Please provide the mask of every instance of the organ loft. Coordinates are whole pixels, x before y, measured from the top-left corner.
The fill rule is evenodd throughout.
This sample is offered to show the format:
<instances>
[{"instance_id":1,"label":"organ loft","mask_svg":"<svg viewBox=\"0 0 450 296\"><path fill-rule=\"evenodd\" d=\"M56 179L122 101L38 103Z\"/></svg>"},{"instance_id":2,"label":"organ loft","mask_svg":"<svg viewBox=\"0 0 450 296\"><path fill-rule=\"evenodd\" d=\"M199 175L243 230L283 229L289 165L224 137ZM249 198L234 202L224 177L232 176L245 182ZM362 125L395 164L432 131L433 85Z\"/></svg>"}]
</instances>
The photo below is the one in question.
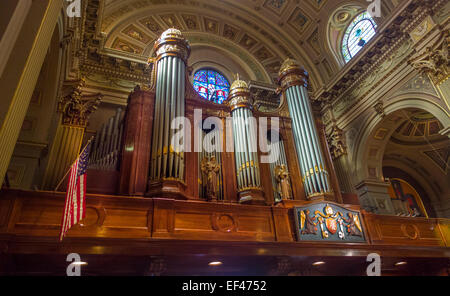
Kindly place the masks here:
<instances>
[{"instance_id":1,"label":"organ loft","mask_svg":"<svg viewBox=\"0 0 450 296\"><path fill-rule=\"evenodd\" d=\"M450 151L449 0L385 0L375 8L365 1L271 1L199 0L189 4L185 1L83 0L78 7L61 0L6 1L0 26L0 152L0 275L64 275L67 253L78 253L88 264L82 271L86 275L366 275L366 257L373 252L382 257L381 275L449 275L450 217L449 164ZM61 242L59 237L70 168L87 145L85 218L70 228Z\"/></svg>"}]
</instances>

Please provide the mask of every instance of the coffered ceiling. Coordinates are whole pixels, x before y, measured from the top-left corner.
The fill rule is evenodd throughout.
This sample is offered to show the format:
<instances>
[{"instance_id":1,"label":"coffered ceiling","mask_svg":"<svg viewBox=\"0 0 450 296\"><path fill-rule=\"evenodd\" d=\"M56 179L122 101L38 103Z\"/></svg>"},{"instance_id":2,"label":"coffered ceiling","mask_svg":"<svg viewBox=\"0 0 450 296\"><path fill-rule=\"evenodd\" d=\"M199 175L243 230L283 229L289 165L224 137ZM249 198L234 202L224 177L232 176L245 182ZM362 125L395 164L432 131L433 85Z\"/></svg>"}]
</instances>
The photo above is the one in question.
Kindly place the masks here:
<instances>
[{"instance_id":1,"label":"coffered ceiling","mask_svg":"<svg viewBox=\"0 0 450 296\"><path fill-rule=\"evenodd\" d=\"M328 11L336 6L336 1L326 0L208 0L104 0L101 14L101 30L105 39L105 49L133 58L143 60L151 56L154 42L165 29L172 27L179 28L188 38L192 45L208 42L214 45L227 48L239 57L248 57L243 60L256 72L259 79L268 82L276 78L280 65L285 58L291 57L300 61L310 73L312 86L317 87L324 83L317 64L323 54L318 29L322 19L325 25L328 18Z\"/></svg>"}]
</instances>

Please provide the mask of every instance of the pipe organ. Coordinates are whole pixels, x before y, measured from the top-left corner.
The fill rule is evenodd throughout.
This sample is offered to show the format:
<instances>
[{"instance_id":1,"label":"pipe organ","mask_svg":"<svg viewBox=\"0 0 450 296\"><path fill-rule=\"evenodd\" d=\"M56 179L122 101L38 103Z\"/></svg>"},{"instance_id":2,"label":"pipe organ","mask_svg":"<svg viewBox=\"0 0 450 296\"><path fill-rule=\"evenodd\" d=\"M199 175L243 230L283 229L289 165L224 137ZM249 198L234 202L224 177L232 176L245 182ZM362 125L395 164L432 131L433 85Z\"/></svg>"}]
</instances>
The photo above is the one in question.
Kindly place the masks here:
<instances>
[{"instance_id":1,"label":"pipe organ","mask_svg":"<svg viewBox=\"0 0 450 296\"><path fill-rule=\"evenodd\" d=\"M261 91L250 91L247 83L238 78L231 84L228 99L222 104L208 101L196 93L186 72L190 48L189 44L178 29L168 29L155 43L156 58L151 58L150 63L153 68L151 88L137 86L128 99L127 109L123 117L121 109L105 123L96 136L91 154L89 168L95 170L117 172L119 181L104 182L109 184L118 183L118 193L126 195L183 199L224 200L233 202L256 204L269 204L287 199L322 199L333 200L327 164L324 159L321 143L324 139L319 138L306 88L307 74L294 60L287 60L282 66L279 79L284 100L280 100L274 90L272 96L259 97L265 93ZM279 117L283 123L280 130L272 130L268 133L277 133L277 140L271 143L271 137L262 136L258 122L263 117ZM204 118L194 120L194 109L203 109L208 116L219 114L219 121L225 125L222 129L203 127ZM266 164L260 161L261 152L258 144L261 140L279 157L275 162ZM211 148L218 147L233 147L234 151L219 151ZM174 135L183 133L181 143L173 142ZM259 108L253 102L263 102L268 108ZM175 123L173 119L182 117L184 121ZM270 107L272 97L277 108ZM277 88L264 85L264 90ZM194 145L207 149L195 150ZM193 133L192 128L199 130ZM187 140L189 135L194 138Z\"/></svg>"},{"instance_id":2,"label":"pipe organ","mask_svg":"<svg viewBox=\"0 0 450 296\"><path fill-rule=\"evenodd\" d=\"M293 131L296 144L296 149L301 169L303 180L308 197L313 197L322 195L331 192L328 178L328 174L320 146L318 134L314 119L312 110L307 91L307 72L293 60L289 59L283 63L279 73L279 78L283 92L287 101L293 124Z\"/></svg>"},{"instance_id":3,"label":"pipe organ","mask_svg":"<svg viewBox=\"0 0 450 296\"><path fill-rule=\"evenodd\" d=\"M115 115L108 120L106 124L103 124L100 133L97 133L93 141L91 154L89 160L89 164L88 168L93 169L107 171L113 171L118 170L120 151L122 144L123 125L122 116L122 109L118 108Z\"/></svg>"},{"instance_id":4,"label":"pipe organ","mask_svg":"<svg viewBox=\"0 0 450 296\"><path fill-rule=\"evenodd\" d=\"M171 179L184 180L184 151L180 151L171 145L171 140L174 136L175 130L170 128L174 118L185 116L185 86L186 64L190 51L189 45L178 30L170 29L163 33L160 39L156 42L155 47L157 55L156 99L153 137L152 144L150 178L152 180Z\"/></svg>"},{"instance_id":5,"label":"pipe organ","mask_svg":"<svg viewBox=\"0 0 450 296\"><path fill-rule=\"evenodd\" d=\"M245 202L254 200L259 201L263 200L262 194L258 155L257 150L257 135L256 124L251 109L251 103L250 92L247 83L239 79L239 78L231 85L229 98L229 103L232 114L233 129L235 153L236 170L238 189L240 196L240 202Z\"/></svg>"}]
</instances>

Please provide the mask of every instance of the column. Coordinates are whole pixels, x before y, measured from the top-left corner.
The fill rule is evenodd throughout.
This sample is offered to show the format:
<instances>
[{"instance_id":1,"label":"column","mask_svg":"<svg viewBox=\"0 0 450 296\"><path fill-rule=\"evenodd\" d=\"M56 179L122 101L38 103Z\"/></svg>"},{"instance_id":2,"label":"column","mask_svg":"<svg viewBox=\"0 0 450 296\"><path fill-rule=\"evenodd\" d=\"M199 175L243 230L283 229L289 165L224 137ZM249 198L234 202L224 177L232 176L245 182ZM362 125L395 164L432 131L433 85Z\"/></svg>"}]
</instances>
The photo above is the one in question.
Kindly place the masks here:
<instances>
[{"instance_id":1,"label":"column","mask_svg":"<svg viewBox=\"0 0 450 296\"><path fill-rule=\"evenodd\" d=\"M324 198L332 194L327 171L319 139L318 133L313 116L312 109L307 90L307 84L308 74L295 60L287 59L281 67L279 74L279 79L285 100L286 99L292 120L292 127L296 148L297 155L300 165L302 177L306 194L308 199Z\"/></svg>"},{"instance_id":2,"label":"column","mask_svg":"<svg viewBox=\"0 0 450 296\"><path fill-rule=\"evenodd\" d=\"M58 106L58 111L61 115L61 120L57 128L55 137L52 144L42 186L43 189L54 190L78 155L80 151L86 127L88 123L89 116L97 109L100 103L102 94L88 95L82 95L82 88L85 84L84 80L80 80L72 83L76 84L71 92L60 100ZM59 190L65 190L64 186L60 186Z\"/></svg>"},{"instance_id":3,"label":"column","mask_svg":"<svg viewBox=\"0 0 450 296\"><path fill-rule=\"evenodd\" d=\"M170 127L174 119L178 117L185 117L185 88L186 66L187 60L190 54L190 47L187 40L183 37L180 31L176 29L167 29L156 42L154 47L157 55L156 64L156 92L155 113L153 127L151 158L149 188L148 195L152 196L157 195L171 196L177 198L184 198L183 193L185 186L185 164L184 151L176 151L177 149L171 145L171 140L177 132Z\"/></svg>"},{"instance_id":4,"label":"column","mask_svg":"<svg viewBox=\"0 0 450 296\"><path fill-rule=\"evenodd\" d=\"M450 40L450 34L449 30L442 27L439 34L434 42L429 45L431 43L429 42L423 44L428 45L426 48L418 48L415 50L422 53L416 57L412 58L409 62L414 68L427 75L432 82L436 90L441 96L447 106L450 110L450 68L448 60L448 51ZM446 126L441 134L450 136L450 132L449 131L450 127Z\"/></svg>"},{"instance_id":5,"label":"column","mask_svg":"<svg viewBox=\"0 0 450 296\"><path fill-rule=\"evenodd\" d=\"M354 189L352 185L351 177L348 172L350 168L347 156L347 148L344 141L343 132L337 125L333 125L331 133L328 135L327 139L331 155L334 165L338 179L340 187L342 191L348 194L353 193Z\"/></svg>"},{"instance_id":6,"label":"column","mask_svg":"<svg viewBox=\"0 0 450 296\"><path fill-rule=\"evenodd\" d=\"M247 83L238 79L230 86L230 93L227 102L231 109L233 128L233 133L235 156L237 181L239 198L239 203L265 204L264 194L261 185L259 163L257 149L257 129L256 124L251 124L251 119L253 115L251 107L252 105L249 89Z\"/></svg>"},{"instance_id":7,"label":"column","mask_svg":"<svg viewBox=\"0 0 450 296\"><path fill-rule=\"evenodd\" d=\"M0 145L1 149L0 158L0 184L2 184L6 172L27 111L32 94L49 46L53 31L55 27L62 5L62 1L58 0L49 0L47 1L33 1L30 8L16 43L21 45L15 47L12 52L14 52L14 59L10 59L3 68L3 72L0 78L0 89L2 89L2 99L0 103Z\"/></svg>"}]
</instances>

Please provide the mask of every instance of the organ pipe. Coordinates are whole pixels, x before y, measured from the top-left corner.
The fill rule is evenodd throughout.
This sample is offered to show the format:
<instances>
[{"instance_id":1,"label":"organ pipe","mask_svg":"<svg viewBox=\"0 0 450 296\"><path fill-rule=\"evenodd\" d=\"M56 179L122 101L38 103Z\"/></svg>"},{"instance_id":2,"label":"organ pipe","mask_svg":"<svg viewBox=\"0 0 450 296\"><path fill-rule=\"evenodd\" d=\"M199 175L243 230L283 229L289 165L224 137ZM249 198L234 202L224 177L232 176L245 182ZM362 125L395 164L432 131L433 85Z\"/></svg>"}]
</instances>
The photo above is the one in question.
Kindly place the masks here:
<instances>
[{"instance_id":1,"label":"organ pipe","mask_svg":"<svg viewBox=\"0 0 450 296\"><path fill-rule=\"evenodd\" d=\"M163 33L155 44L155 49L157 56L156 96L151 158L150 178L155 181L159 180L168 179L184 180L184 153L171 145L171 140L177 131L171 129L171 124L175 118L185 116L185 83L186 63L190 53L190 48L188 43L177 29L169 29Z\"/></svg>"},{"instance_id":2,"label":"organ pipe","mask_svg":"<svg viewBox=\"0 0 450 296\"><path fill-rule=\"evenodd\" d=\"M236 171L238 187L239 191L244 191L250 189L260 189L261 185L259 169L259 164L258 155L256 150L257 146L256 141L257 138L255 126L250 121L253 117L251 108L250 95L247 83L238 78L231 86L228 101L232 111L233 128L233 132L235 149Z\"/></svg>"},{"instance_id":3,"label":"organ pipe","mask_svg":"<svg viewBox=\"0 0 450 296\"><path fill-rule=\"evenodd\" d=\"M287 59L283 64L279 73L279 80L286 99L293 123L293 132L296 145L296 150L300 165L305 189L309 198L318 195L331 192L328 176L319 140L317 129L314 120L311 105L307 91L307 82L308 74L295 60Z\"/></svg>"},{"instance_id":4,"label":"organ pipe","mask_svg":"<svg viewBox=\"0 0 450 296\"><path fill-rule=\"evenodd\" d=\"M107 123L102 125L101 131L96 135L93 141L91 155L89 161L89 168L92 169L113 171L118 169L120 151L122 142L123 128L122 109L118 108L115 115L108 119Z\"/></svg>"}]
</instances>

